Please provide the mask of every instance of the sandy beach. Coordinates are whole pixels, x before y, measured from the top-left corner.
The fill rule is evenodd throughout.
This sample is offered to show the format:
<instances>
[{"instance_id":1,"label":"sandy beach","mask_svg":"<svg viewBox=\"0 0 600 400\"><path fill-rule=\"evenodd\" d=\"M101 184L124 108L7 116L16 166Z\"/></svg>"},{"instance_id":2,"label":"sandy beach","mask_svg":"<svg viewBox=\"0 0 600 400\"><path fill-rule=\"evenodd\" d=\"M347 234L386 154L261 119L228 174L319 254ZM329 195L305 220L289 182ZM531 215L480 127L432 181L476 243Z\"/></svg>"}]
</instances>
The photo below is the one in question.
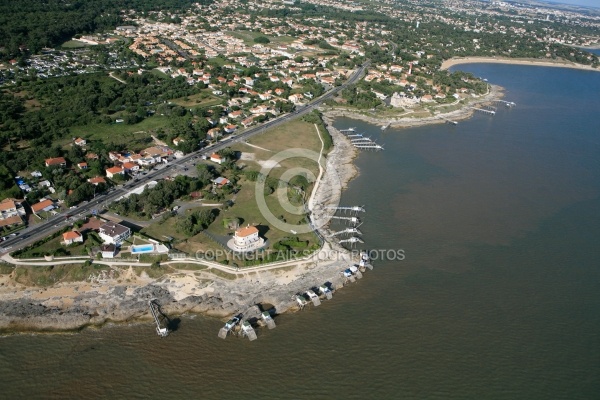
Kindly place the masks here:
<instances>
[{"instance_id":1,"label":"sandy beach","mask_svg":"<svg viewBox=\"0 0 600 400\"><path fill-rule=\"evenodd\" d=\"M496 63L501 64L524 65L556 67L577 69L591 71L600 71L600 69L585 65L562 60L550 60L528 59L493 57L465 57L463 58L454 58L444 61L441 66L441 69L444 70L456 65L474 63Z\"/></svg>"}]
</instances>

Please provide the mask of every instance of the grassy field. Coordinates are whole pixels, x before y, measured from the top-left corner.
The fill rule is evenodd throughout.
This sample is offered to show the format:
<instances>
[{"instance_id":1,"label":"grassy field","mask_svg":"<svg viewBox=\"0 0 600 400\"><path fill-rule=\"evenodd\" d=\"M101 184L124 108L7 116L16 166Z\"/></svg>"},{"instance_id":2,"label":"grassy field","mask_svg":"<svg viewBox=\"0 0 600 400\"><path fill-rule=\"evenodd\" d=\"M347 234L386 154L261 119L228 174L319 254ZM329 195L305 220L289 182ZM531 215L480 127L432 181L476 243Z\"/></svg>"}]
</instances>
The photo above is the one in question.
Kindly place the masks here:
<instances>
[{"instance_id":1,"label":"grassy field","mask_svg":"<svg viewBox=\"0 0 600 400\"><path fill-rule=\"evenodd\" d=\"M193 107L198 106L207 107L217 105L222 103L223 99L216 96L211 93L204 91L204 92L194 95L182 98L174 99L170 101L173 103L185 107Z\"/></svg>"},{"instance_id":2,"label":"grassy field","mask_svg":"<svg viewBox=\"0 0 600 400\"><path fill-rule=\"evenodd\" d=\"M157 69L153 69L152 68L151 73L161 78L169 78L169 75Z\"/></svg>"},{"instance_id":3,"label":"grassy field","mask_svg":"<svg viewBox=\"0 0 600 400\"><path fill-rule=\"evenodd\" d=\"M12 273L15 267L16 266L8 264L2 263L0 263L0 275L3 275Z\"/></svg>"},{"instance_id":4,"label":"grassy field","mask_svg":"<svg viewBox=\"0 0 600 400\"><path fill-rule=\"evenodd\" d=\"M306 149L318 153L321 148L321 143L313 124L307 123L300 120L294 120L250 139L248 143L268 150L263 150L243 144L236 144L231 148L242 153L251 153L254 160L244 159L238 163L247 165L247 169L260 171L261 167L261 161L267 161L281 151L289 149ZM298 167L307 169L317 176L319 171L317 162L308 156L306 157L296 157L287 159L280 162L278 167L273 168L268 175L278 178L288 169Z\"/></svg>"},{"instance_id":5,"label":"grassy field","mask_svg":"<svg viewBox=\"0 0 600 400\"><path fill-rule=\"evenodd\" d=\"M177 270L196 271L206 270L208 267L204 265L187 263L172 263L170 264L169 264L172 268Z\"/></svg>"},{"instance_id":6,"label":"grassy field","mask_svg":"<svg viewBox=\"0 0 600 400\"><path fill-rule=\"evenodd\" d=\"M245 165L245 170L261 171L261 162L268 160L276 154L281 151L293 148L310 150L318 154L321 148L321 142L317 134L314 124L307 123L300 120L295 120L250 139L251 144L267 149L263 150L243 144L237 144L231 148L251 156L254 160L244 159L237 163ZM211 235L222 238L232 235L233 231L225 227L222 221L226 218L238 218L243 225L257 225L262 235L269 243L268 249L272 249L273 244L287 237L294 236L291 232L282 231L272 226L259 209L256 196L255 183L242 178L239 182L240 190L233 198L235 204L227 210L221 209L216 219L206 231ZM160 220L143 229L143 233L161 240L166 236L170 236L175 239L174 246L177 250L190 254L194 254L198 251L209 251L222 248L221 246L203 233L187 238L176 230L175 225L178 217L170 217L164 221ZM287 171L293 168L304 168L316 178L319 170L317 162L308 156L290 158L282 161L269 172L268 176L278 178ZM304 215L291 213L284 209L275 191L264 198L270 212L276 217L291 225L304 224ZM299 234L298 240L309 242L308 247L317 244L317 239L313 233ZM223 261L226 257L221 257L216 261ZM312 188L308 188L307 197Z\"/></svg>"},{"instance_id":7,"label":"grassy field","mask_svg":"<svg viewBox=\"0 0 600 400\"><path fill-rule=\"evenodd\" d=\"M65 49L74 49L88 47L92 45L76 40L70 40L59 46Z\"/></svg>"},{"instance_id":8,"label":"grassy field","mask_svg":"<svg viewBox=\"0 0 600 400\"><path fill-rule=\"evenodd\" d=\"M158 266L142 267L136 266L135 270L138 276L142 276L143 273L147 274L151 278L156 279L168 273L173 272L173 270L170 266L166 265L160 265Z\"/></svg>"},{"instance_id":9,"label":"grassy field","mask_svg":"<svg viewBox=\"0 0 600 400\"><path fill-rule=\"evenodd\" d=\"M57 237L21 253L17 258L30 258L43 257L47 253L54 253L55 250L62 248L66 250L73 256L77 256L88 255L84 243L73 244L69 246L65 246L61 244L62 239L62 235L60 235ZM91 241L86 244L91 244Z\"/></svg>"},{"instance_id":10,"label":"grassy field","mask_svg":"<svg viewBox=\"0 0 600 400\"><path fill-rule=\"evenodd\" d=\"M53 285L59 282L73 282L86 281L91 274L96 275L103 270L109 271L111 269L107 266L93 264L89 265L79 264L68 264L64 265L40 266L18 266L15 270L15 280L20 283L26 285L32 285L45 287Z\"/></svg>"},{"instance_id":11,"label":"grassy field","mask_svg":"<svg viewBox=\"0 0 600 400\"><path fill-rule=\"evenodd\" d=\"M186 237L182 234L176 231L175 224L178 218L171 216L167 220L163 221L159 219L155 222L144 228L141 232L160 241L167 240L166 236L170 236L176 240L184 240Z\"/></svg>"},{"instance_id":12,"label":"grassy field","mask_svg":"<svg viewBox=\"0 0 600 400\"><path fill-rule=\"evenodd\" d=\"M107 143L112 142L116 144L126 144L132 148L139 146L147 147L153 144L150 135L158 129L169 126L169 118L162 116L156 115L147 118L137 124L129 125L123 123L103 124L94 124L70 128L72 136L86 138L86 140L99 140Z\"/></svg>"},{"instance_id":13,"label":"grassy field","mask_svg":"<svg viewBox=\"0 0 600 400\"><path fill-rule=\"evenodd\" d=\"M230 31L224 32L232 36L240 39L244 41L247 46L251 46L255 44L254 39L259 36L266 36L270 40L271 44L288 44L293 42L296 38L289 36L268 36L258 32L247 31L243 30L244 31Z\"/></svg>"},{"instance_id":14,"label":"grassy field","mask_svg":"<svg viewBox=\"0 0 600 400\"><path fill-rule=\"evenodd\" d=\"M231 274L220 270L218 269L212 268L207 271L215 275L224 279L230 280L234 280L236 279L236 275L235 274Z\"/></svg>"},{"instance_id":15,"label":"grassy field","mask_svg":"<svg viewBox=\"0 0 600 400\"><path fill-rule=\"evenodd\" d=\"M25 102L24 105L26 110L29 111L36 109L42 108L42 104L37 99L33 98L29 99L28 96L31 94L27 91L20 91L12 94L16 97L23 98L25 98Z\"/></svg>"}]
</instances>

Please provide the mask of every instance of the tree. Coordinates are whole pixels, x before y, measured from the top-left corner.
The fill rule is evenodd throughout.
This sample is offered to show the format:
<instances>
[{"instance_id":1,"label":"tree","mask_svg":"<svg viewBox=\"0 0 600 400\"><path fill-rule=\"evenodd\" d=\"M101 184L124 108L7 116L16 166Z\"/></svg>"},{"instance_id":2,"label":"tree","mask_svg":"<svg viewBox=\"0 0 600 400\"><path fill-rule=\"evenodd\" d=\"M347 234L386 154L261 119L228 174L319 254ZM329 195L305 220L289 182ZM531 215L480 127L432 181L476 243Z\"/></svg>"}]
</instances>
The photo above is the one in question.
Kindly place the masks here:
<instances>
[{"instance_id":1,"label":"tree","mask_svg":"<svg viewBox=\"0 0 600 400\"><path fill-rule=\"evenodd\" d=\"M262 44L266 44L270 43L270 39L265 36L258 36L253 39L253 41L256 43Z\"/></svg>"}]
</instances>

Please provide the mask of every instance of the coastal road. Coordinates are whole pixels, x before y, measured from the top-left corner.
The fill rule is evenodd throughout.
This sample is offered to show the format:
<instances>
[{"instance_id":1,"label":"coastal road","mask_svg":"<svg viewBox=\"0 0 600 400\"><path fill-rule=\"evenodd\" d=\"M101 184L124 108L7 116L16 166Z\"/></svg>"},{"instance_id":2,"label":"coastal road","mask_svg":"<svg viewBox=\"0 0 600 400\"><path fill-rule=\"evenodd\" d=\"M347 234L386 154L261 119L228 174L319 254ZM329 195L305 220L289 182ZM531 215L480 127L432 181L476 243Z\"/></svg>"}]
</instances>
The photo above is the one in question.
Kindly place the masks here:
<instances>
[{"instance_id":1,"label":"coastal road","mask_svg":"<svg viewBox=\"0 0 600 400\"><path fill-rule=\"evenodd\" d=\"M320 97L295 110L291 113L279 116L260 125L246 130L236 135L230 136L217 143L186 155L158 168L152 170L133 181L126 182L123 186L111 189L108 193L100 194L88 202L82 203L75 208L64 211L36 224L21 230L17 236L10 236L4 242L0 243L0 254L11 252L50 235L60 229L95 210L99 213L111 203L120 199L126 194L153 180L157 180L173 174L179 168L183 168L193 162L193 160L203 155L208 156L213 153L239 142L245 141L254 136L311 112L322 104L336 95L342 90L358 81L370 64L368 60L356 70L344 84L333 88Z\"/></svg>"}]
</instances>

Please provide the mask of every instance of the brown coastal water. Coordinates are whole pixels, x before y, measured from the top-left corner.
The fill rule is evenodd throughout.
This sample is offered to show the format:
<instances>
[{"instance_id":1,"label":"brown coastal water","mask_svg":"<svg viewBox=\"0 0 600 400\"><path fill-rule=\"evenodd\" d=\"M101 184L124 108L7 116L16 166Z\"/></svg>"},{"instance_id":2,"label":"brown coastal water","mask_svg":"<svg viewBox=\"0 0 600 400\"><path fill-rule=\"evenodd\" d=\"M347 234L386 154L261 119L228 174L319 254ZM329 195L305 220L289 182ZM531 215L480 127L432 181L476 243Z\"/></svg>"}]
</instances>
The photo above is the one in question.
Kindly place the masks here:
<instances>
[{"instance_id":1,"label":"brown coastal water","mask_svg":"<svg viewBox=\"0 0 600 400\"><path fill-rule=\"evenodd\" d=\"M18 335L0 338L0 386L3 398L193 398L224 399L243 397L278 399L332 398L337 399L596 399L600 390L600 119L600 74L573 70L501 65L460 66L507 88L507 99L517 103L516 109L499 108L495 117L479 115L456 126L443 125L383 132L377 127L346 119L336 120L338 128L354 126L385 144L385 152L362 154L356 161L361 173L344 194L343 203L367 207L362 229L367 248L382 250L405 250L406 260L378 260L362 280L336 293L333 300L296 314L276 317L276 330L261 330L253 343L232 336L223 341L216 336L223 322L199 316L183 316L178 330L165 339L158 339L151 324L109 327L62 335Z\"/></svg>"}]
</instances>

